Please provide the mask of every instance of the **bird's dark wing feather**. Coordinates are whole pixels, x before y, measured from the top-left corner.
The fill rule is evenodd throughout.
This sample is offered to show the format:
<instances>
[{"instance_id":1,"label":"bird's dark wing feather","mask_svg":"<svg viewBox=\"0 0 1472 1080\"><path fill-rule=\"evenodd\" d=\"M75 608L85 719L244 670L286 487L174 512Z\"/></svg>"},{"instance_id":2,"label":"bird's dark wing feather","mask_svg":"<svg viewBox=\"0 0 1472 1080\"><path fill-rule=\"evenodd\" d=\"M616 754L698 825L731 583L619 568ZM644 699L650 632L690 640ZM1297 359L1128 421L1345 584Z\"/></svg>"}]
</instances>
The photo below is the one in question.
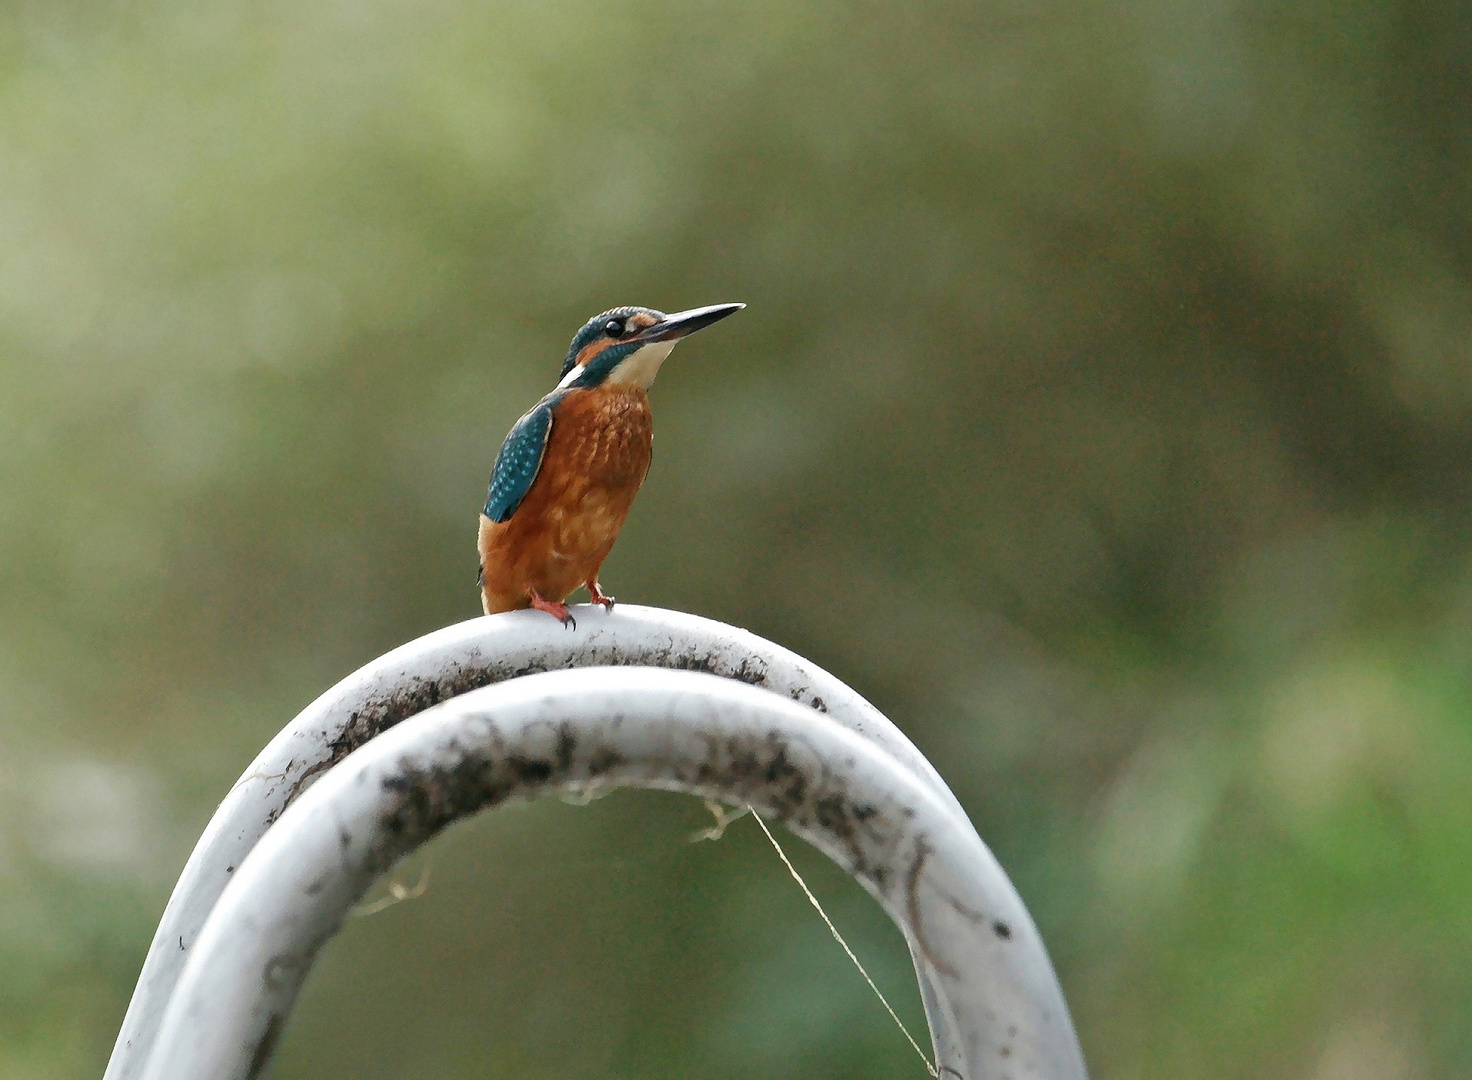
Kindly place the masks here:
<instances>
[{"instance_id":1,"label":"bird's dark wing feather","mask_svg":"<svg viewBox=\"0 0 1472 1080\"><path fill-rule=\"evenodd\" d=\"M554 392L546 397L517 421L501 446L493 468L484 513L491 520L500 523L510 519L526 495L539 472L553 423L553 410L564 394Z\"/></svg>"}]
</instances>

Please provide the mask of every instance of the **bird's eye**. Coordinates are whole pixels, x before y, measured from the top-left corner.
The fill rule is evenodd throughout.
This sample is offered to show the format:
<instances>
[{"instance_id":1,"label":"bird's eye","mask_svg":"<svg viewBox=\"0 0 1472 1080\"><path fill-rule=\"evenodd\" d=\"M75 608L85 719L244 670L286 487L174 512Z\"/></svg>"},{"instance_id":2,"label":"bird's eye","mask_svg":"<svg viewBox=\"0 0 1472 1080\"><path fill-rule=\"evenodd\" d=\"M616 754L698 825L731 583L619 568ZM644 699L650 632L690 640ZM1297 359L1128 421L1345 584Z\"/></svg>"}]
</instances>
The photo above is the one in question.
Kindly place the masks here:
<instances>
[{"instance_id":1,"label":"bird's eye","mask_svg":"<svg viewBox=\"0 0 1472 1080\"><path fill-rule=\"evenodd\" d=\"M616 338L621 336L624 332L625 327L623 319L611 319L605 325L605 330L608 336Z\"/></svg>"}]
</instances>

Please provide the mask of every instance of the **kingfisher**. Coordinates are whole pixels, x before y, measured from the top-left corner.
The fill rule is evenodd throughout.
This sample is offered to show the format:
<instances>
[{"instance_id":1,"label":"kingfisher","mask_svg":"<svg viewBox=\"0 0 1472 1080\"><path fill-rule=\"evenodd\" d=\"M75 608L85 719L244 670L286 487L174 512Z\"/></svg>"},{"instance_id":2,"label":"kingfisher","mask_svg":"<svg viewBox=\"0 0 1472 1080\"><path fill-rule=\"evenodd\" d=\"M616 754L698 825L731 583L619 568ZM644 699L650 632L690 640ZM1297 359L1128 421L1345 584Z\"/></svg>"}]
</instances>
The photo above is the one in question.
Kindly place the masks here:
<instances>
[{"instance_id":1,"label":"kingfisher","mask_svg":"<svg viewBox=\"0 0 1472 1080\"><path fill-rule=\"evenodd\" d=\"M615 598L602 592L598 576L645 478L652 459L653 423L647 391L677 341L744 308L744 303L726 303L667 314L651 308L630 306L611 309L589 320L572 339L557 386L512 426L496 457L479 526L480 585L484 612L490 614L531 607L547 612L567 626L577 627L565 601L578 586L586 587L593 602L612 610Z\"/></svg>"}]
</instances>

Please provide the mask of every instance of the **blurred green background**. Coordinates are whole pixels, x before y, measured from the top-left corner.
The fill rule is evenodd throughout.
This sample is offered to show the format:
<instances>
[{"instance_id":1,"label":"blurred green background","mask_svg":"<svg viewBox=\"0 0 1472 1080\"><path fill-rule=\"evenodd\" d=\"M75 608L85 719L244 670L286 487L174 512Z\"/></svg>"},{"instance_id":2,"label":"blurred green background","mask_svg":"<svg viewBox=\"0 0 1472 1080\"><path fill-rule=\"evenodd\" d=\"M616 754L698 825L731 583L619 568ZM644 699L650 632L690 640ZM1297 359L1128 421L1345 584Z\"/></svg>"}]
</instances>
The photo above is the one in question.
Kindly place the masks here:
<instances>
[{"instance_id":1,"label":"blurred green background","mask_svg":"<svg viewBox=\"0 0 1472 1080\"><path fill-rule=\"evenodd\" d=\"M1444 0L1095 0L886 3L362 0L20 0L0 14L0 1078L98 1077L173 878L216 802L269 736L328 685L391 646L478 612L473 536L491 460L509 424L553 383L570 334L604 307L747 301L747 311L678 350L656 385L657 461L603 580L618 597L737 622L815 659L870 697L936 762L1016 881L1050 943L1096 1080L1193 1077L1406 1080L1472 1075L1472 9ZM917 1077L922 1069L748 821L714 845L687 842L706 816L694 800L623 793L581 809L553 801L495 812L450 833L398 874L426 895L351 923L312 975L274 1077ZM902 942L865 895L806 848L799 863L906 1018L922 1022Z\"/></svg>"}]
</instances>

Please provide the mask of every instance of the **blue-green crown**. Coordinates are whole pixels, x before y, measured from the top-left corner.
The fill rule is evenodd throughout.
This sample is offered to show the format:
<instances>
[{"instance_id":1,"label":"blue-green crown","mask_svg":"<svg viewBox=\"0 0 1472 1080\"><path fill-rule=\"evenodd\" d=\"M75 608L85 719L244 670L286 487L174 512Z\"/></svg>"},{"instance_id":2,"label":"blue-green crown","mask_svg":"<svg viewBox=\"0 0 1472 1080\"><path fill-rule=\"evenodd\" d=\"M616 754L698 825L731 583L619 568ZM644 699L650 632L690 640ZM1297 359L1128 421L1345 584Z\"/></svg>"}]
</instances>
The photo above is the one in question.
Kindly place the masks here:
<instances>
[{"instance_id":1,"label":"blue-green crown","mask_svg":"<svg viewBox=\"0 0 1472 1080\"><path fill-rule=\"evenodd\" d=\"M624 306L608 310L590 319L574 336L558 378L565 377L575 364L577 357L585 347L607 333L607 323L612 320L626 320L631 316L642 312L654 316L656 320L663 320L664 314L656 310L637 306Z\"/></svg>"}]
</instances>

